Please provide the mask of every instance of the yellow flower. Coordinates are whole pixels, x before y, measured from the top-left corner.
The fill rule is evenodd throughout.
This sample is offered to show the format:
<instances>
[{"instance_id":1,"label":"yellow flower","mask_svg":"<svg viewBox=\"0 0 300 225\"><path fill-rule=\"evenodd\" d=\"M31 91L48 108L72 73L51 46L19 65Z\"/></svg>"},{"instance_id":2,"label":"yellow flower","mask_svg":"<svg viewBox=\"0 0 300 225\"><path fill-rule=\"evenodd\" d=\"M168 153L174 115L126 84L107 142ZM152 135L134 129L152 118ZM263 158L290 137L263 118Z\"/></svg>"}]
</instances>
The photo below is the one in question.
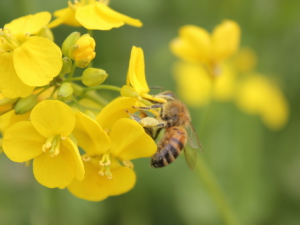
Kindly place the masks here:
<instances>
[{"instance_id":1,"label":"yellow flower","mask_svg":"<svg viewBox=\"0 0 300 225\"><path fill-rule=\"evenodd\" d=\"M65 188L73 179L82 180L84 177L84 168L77 146L71 141L70 136L75 126L75 116L70 107L59 101L55 100L45 100L36 105L30 115L31 121L23 121L16 123L8 128L4 133L3 148L4 152L12 161L19 162L24 162L33 159L33 170L36 180L43 185L50 188Z\"/></svg>"},{"instance_id":2,"label":"yellow flower","mask_svg":"<svg viewBox=\"0 0 300 225\"><path fill-rule=\"evenodd\" d=\"M43 37L35 36L42 29L47 25L51 18L50 12L42 12L34 15L29 15L15 20L10 23L5 25L3 30L0 30L0 36L1 40L0 45L0 75L0 90L4 96L11 98L22 97L28 96L36 86L42 86L47 84L59 73L62 66L61 52L58 46L48 39Z\"/></svg>"},{"instance_id":3,"label":"yellow flower","mask_svg":"<svg viewBox=\"0 0 300 225\"><path fill-rule=\"evenodd\" d=\"M289 115L289 107L287 102L282 92L277 85L273 83L267 78L260 74L253 74L247 77L240 85L238 91L236 95L236 103L239 108L247 113L255 115L259 115L266 126L273 130L278 130L282 128L287 122Z\"/></svg>"},{"instance_id":4,"label":"yellow flower","mask_svg":"<svg viewBox=\"0 0 300 225\"><path fill-rule=\"evenodd\" d=\"M68 7L54 12L54 16L58 18L50 23L47 27L51 28L55 27L61 24L66 24L72 26L82 26L90 30L108 30L122 26L126 24L133 26L140 27L143 25L139 20L131 18L127 16L117 12L107 6L104 1L88 0L82 0L78 1L75 1L73 5L69 0Z\"/></svg>"},{"instance_id":5,"label":"yellow flower","mask_svg":"<svg viewBox=\"0 0 300 225\"><path fill-rule=\"evenodd\" d=\"M175 79L178 86L178 92L181 99L187 104L191 106L196 107L207 105L213 99L225 102L233 100L235 94L236 82L236 75L234 70L229 63L222 63L220 66L222 73L217 77L213 78L208 76L207 72L202 65L195 64L191 63L181 62L177 62L174 66L173 70L173 74Z\"/></svg>"},{"instance_id":6,"label":"yellow flower","mask_svg":"<svg viewBox=\"0 0 300 225\"><path fill-rule=\"evenodd\" d=\"M99 126L103 124L100 124L80 112L76 114L76 126L74 130L74 135L78 141L78 145L82 147L86 153L83 157L86 174L83 181L78 181L74 180L68 187L70 192L79 198L92 201L100 201L110 196L123 194L133 188L136 180L136 176L132 168L131 160L138 158L152 156L156 150L156 143L145 132L143 128L135 121L130 119L125 118L115 121L108 134L101 128L103 127L107 131L107 127ZM124 167L121 163L125 165Z\"/></svg>"},{"instance_id":7,"label":"yellow flower","mask_svg":"<svg viewBox=\"0 0 300 225\"><path fill-rule=\"evenodd\" d=\"M193 63L199 63L203 64L207 67L208 71L212 76L216 76L220 73L219 66L220 63L232 55L238 50L240 39L240 29L238 24L234 21L226 20L216 27L214 29L211 35L205 30L203 28L192 25L187 25L180 28L179 32L179 36L172 41L170 45L171 50L176 56L185 61Z\"/></svg>"},{"instance_id":8,"label":"yellow flower","mask_svg":"<svg viewBox=\"0 0 300 225\"><path fill-rule=\"evenodd\" d=\"M75 62L77 67L84 68L89 64L91 60L95 58L96 54L94 51L95 49L95 44L96 46L95 40L88 34L84 34L86 35L83 35L77 40L75 44L76 48L73 52L72 56L71 57Z\"/></svg>"},{"instance_id":9,"label":"yellow flower","mask_svg":"<svg viewBox=\"0 0 300 225\"><path fill-rule=\"evenodd\" d=\"M131 52L126 84L122 87L121 92L122 97L117 98L109 104L101 111L97 117L97 121L104 127L110 128L112 126L113 122L121 118L127 118L129 114L125 112L125 108L131 113L137 111L131 107L134 106L142 106L151 105L151 102L144 100L148 100L158 102L165 102L165 100L148 94L150 90L147 83L145 75L145 68L143 50L140 48L133 46ZM111 118L113 119L106 119Z\"/></svg>"}]
</instances>

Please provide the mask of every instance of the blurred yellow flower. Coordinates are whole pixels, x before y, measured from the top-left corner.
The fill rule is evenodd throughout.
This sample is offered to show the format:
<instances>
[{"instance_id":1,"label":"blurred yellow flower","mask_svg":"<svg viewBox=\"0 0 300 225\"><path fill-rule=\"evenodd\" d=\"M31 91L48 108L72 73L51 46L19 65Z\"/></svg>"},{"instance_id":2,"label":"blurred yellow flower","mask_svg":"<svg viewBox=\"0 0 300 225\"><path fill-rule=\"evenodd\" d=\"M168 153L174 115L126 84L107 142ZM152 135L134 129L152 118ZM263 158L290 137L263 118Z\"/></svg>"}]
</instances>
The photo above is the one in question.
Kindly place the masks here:
<instances>
[{"instance_id":1,"label":"blurred yellow flower","mask_svg":"<svg viewBox=\"0 0 300 225\"><path fill-rule=\"evenodd\" d=\"M240 82L238 90L236 94L236 103L239 108L247 113L255 115L259 115L266 126L273 130L278 130L282 128L287 122L289 115L289 108L288 103L283 94L276 84L272 83L269 79L260 74L255 73L249 76Z\"/></svg>"},{"instance_id":2,"label":"blurred yellow flower","mask_svg":"<svg viewBox=\"0 0 300 225\"><path fill-rule=\"evenodd\" d=\"M241 33L239 25L234 21L229 20L225 20L219 25L215 27L211 35L207 31L200 27L193 25L187 25L180 28L179 33L179 37L175 38L170 44L170 48L174 55L185 61L192 63L204 64L206 68L211 76L216 76L220 74L219 64L223 61L231 56L236 53L239 47L240 37L240 33Z\"/></svg>"},{"instance_id":3,"label":"blurred yellow flower","mask_svg":"<svg viewBox=\"0 0 300 225\"><path fill-rule=\"evenodd\" d=\"M254 115L259 115L266 126L273 130L281 129L287 122L289 115L289 107L287 101L279 87L268 78L260 74L253 72L257 61L254 51L248 48L243 48L236 56L233 60L220 64L220 73L218 77L211 77L207 75L207 71L199 64L184 62L178 62L174 65L173 72L174 77L178 86L178 92L182 100L189 105L195 107L201 107L206 105L213 100L225 102L234 101L240 109L247 113Z\"/></svg>"},{"instance_id":4,"label":"blurred yellow flower","mask_svg":"<svg viewBox=\"0 0 300 225\"><path fill-rule=\"evenodd\" d=\"M213 78L207 75L207 71L200 65L184 62L176 62L173 68L173 74L175 79L178 86L178 92L182 100L187 104L191 106L196 107L207 105L213 98L219 101L232 101L235 93L236 80L236 76L235 72L228 63L222 63L220 66L222 73L217 77Z\"/></svg>"},{"instance_id":5,"label":"blurred yellow flower","mask_svg":"<svg viewBox=\"0 0 300 225\"><path fill-rule=\"evenodd\" d=\"M54 16L58 18L50 23L47 27L51 28L55 27L61 24L66 24L72 26L82 26L89 30L109 30L113 28L117 28L126 24L137 27L141 27L142 23L138 20L117 12L107 6L108 1L84 0L80 0L78 1L74 1L74 5L70 2L72 1L68 1L68 7L63 9L58 10L54 12Z\"/></svg>"},{"instance_id":6,"label":"blurred yellow flower","mask_svg":"<svg viewBox=\"0 0 300 225\"><path fill-rule=\"evenodd\" d=\"M12 161L19 162L24 162L33 159L33 170L36 180L43 185L50 188L65 188L73 179L82 180L84 176L84 167L77 147L68 136L71 134L75 126L75 116L70 107L60 101L54 100L45 100L36 105L30 115L31 121L23 121L16 123L8 128L4 133L3 148L4 152Z\"/></svg>"},{"instance_id":7,"label":"blurred yellow flower","mask_svg":"<svg viewBox=\"0 0 300 225\"><path fill-rule=\"evenodd\" d=\"M136 176L132 168L131 160L138 158L152 156L156 151L156 143L145 132L143 128L136 122L130 119L124 118L116 121L111 128L100 126L96 121L79 112L76 115L76 125L74 130L74 134L78 141L78 145L87 153L83 157L86 174L83 181L78 181L74 180L68 187L69 191L77 197L87 200L94 201L100 201L110 196L123 194L133 188L136 180ZM109 129L108 135L102 128ZM114 118L105 118L109 120Z\"/></svg>"},{"instance_id":8,"label":"blurred yellow flower","mask_svg":"<svg viewBox=\"0 0 300 225\"><path fill-rule=\"evenodd\" d=\"M48 39L43 37L33 36L37 34L47 25L51 18L50 12L42 12L32 15L30 15L14 20L10 23L5 25L3 29L0 30L0 36L1 40L0 45L0 75L0 90L4 96L11 98L24 97L28 96L33 91L34 87L46 85L59 73L62 66L62 54L58 46Z\"/></svg>"}]
</instances>

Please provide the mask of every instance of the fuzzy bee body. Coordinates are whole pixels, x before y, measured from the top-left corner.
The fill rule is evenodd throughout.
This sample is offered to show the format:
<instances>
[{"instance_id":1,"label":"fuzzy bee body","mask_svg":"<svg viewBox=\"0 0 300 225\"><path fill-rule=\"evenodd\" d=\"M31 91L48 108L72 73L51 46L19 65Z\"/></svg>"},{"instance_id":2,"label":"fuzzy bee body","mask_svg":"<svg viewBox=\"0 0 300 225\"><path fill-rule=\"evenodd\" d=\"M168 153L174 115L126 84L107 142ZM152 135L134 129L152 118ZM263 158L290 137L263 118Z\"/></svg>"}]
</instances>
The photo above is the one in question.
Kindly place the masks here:
<instances>
[{"instance_id":1,"label":"fuzzy bee body","mask_svg":"<svg viewBox=\"0 0 300 225\"><path fill-rule=\"evenodd\" d=\"M168 165L174 161L179 156L183 149L187 141L187 134L185 129L179 126L176 126L167 128L164 135L157 145L158 149L155 155L152 156L151 162L151 166L157 168L164 167Z\"/></svg>"}]
</instances>

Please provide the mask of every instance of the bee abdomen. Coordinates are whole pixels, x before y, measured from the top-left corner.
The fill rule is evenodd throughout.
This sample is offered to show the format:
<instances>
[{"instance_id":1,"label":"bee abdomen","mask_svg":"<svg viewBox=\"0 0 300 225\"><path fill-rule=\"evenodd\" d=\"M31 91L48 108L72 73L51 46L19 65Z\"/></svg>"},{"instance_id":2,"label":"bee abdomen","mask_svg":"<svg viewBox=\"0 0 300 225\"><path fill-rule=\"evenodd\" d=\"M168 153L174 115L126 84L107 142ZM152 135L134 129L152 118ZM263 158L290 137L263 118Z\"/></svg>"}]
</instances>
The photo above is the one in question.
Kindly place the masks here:
<instances>
[{"instance_id":1,"label":"bee abdomen","mask_svg":"<svg viewBox=\"0 0 300 225\"><path fill-rule=\"evenodd\" d=\"M158 150L156 154L152 157L151 162L151 166L157 168L165 167L171 163L178 157L182 150L185 144L186 138L185 132L183 132L175 128L171 128L171 129L170 133L167 132L158 145Z\"/></svg>"}]
</instances>

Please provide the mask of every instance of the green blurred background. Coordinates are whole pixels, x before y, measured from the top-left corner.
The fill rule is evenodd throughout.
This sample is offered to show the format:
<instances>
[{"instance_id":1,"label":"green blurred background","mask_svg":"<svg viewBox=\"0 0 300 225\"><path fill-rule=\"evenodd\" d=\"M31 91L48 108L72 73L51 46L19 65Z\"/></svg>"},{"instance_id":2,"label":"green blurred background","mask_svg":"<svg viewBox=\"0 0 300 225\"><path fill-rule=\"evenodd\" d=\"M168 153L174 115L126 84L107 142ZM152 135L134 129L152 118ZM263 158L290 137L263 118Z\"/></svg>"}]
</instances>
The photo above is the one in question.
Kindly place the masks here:
<instances>
[{"instance_id":1,"label":"green blurred background","mask_svg":"<svg viewBox=\"0 0 300 225\"><path fill-rule=\"evenodd\" d=\"M205 154L201 156L215 176L238 219L242 225L277 225L281 224L296 225L300 224L300 116L300 66L300 0L265 0L261 1L231 0L111 0L110 7L132 17L140 19L145 25L141 28L126 26L108 31L95 31L94 35L97 44L96 49L97 55L93 65L105 69L110 76L105 83L122 86L125 82L131 47L135 45L144 48L147 78L149 86L162 86L166 90L176 90L176 85L171 76L171 68L176 59L171 53L168 46L171 39L177 36L178 28L183 25L194 24L211 31L213 27L225 19L233 19L240 24L242 31L241 45L250 47L257 52L259 62L257 70L266 75L275 75L280 81L281 87L289 102L291 111L289 122L281 131L273 132L264 127L259 118L245 114L238 110L233 103L218 103L214 102L207 118L205 127L201 127L202 109L191 109L193 123L204 147ZM225 224L210 193L197 172L191 172L185 164L184 157L180 157L175 163L163 169L153 169L149 167L149 159L139 159L134 162L138 179L135 188L128 193L120 196L112 197L97 203L77 199L66 190L48 189L40 185L34 180L31 167L27 168L23 165L9 161L4 154L0 154L0 224L32 225L65 224L105 224L136 225L167 224L212 225ZM56 0L0 0L0 26L22 16L42 11L52 12L58 9L66 7L68 1ZM53 29L58 46L69 33L76 30L85 33L85 29L63 26ZM110 98L117 96L107 92L99 92Z\"/></svg>"}]
</instances>

